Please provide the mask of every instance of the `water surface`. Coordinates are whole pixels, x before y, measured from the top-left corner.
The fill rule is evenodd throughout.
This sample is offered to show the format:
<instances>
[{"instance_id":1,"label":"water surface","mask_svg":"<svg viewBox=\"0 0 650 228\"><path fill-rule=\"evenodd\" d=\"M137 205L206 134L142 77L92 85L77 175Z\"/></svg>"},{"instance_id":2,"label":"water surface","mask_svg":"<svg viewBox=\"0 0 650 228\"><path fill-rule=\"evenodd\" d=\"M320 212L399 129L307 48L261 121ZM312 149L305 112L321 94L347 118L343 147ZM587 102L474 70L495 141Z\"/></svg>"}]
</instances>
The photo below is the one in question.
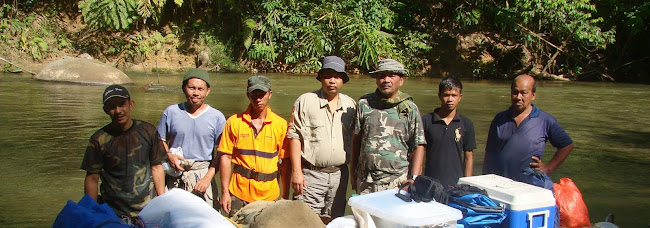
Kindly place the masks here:
<instances>
[{"instance_id":1,"label":"water surface","mask_svg":"<svg viewBox=\"0 0 650 228\"><path fill-rule=\"evenodd\" d=\"M95 86L35 81L25 74L0 74L0 141L0 227L49 227L68 199L77 201L82 197L85 172L79 168L90 135L111 120L102 110L101 97L104 86ZM650 166L650 105L650 85L571 82L541 82L538 86L536 105L555 116L574 140L575 148L563 165L550 176L557 183L561 177L571 177L582 192L593 222L601 221L609 213L615 213L617 223L623 227L647 227L650 222L650 179L647 166ZM478 148L475 152L475 174L480 174L489 124L494 114L509 107L509 82L464 79L463 99L458 110L474 121ZM128 73L136 84L127 86L135 102L134 118L157 124L164 107L185 100L180 89L182 75L151 75ZM206 102L229 116L245 109L248 101L245 95L246 80L249 74L211 74L211 92ZM266 74L272 80L273 94L270 104L274 111L288 120L293 102L302 93L318 89L320 85L313 75ZM423 114L431 111L439 105L436 93L439 79L423 78L408 78L401 90L412 95ZM376 86L373 79L366 76L354 76L344 85L343 92L354 98L373 91ZM543 160L549 161L555 150L548 144ZM149 82L155 82L151 90L142 88Z\"/></svg>"}]
</instances>

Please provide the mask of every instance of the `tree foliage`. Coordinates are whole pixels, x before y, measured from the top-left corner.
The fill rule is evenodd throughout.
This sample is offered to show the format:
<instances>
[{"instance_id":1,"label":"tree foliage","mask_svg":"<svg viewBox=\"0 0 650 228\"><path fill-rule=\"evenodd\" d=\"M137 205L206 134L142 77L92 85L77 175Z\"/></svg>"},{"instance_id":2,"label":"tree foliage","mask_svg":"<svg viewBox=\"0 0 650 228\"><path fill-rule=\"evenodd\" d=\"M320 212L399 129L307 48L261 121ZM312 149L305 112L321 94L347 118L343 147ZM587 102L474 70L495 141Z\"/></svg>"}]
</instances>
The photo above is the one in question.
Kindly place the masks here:
<instances>
[{"instance_id":1,"label":"tree foliage","mask_svg":"<svg viewBox=\"0 0 650 228\"><path fill-rule=\"evenodd\" d=\"M114 30L125 30L131 28L137 21L142 20L143 24L150 18L157 22L159 21L163 8L167 0L81 0L78 4L85 22L92 27L98 29L110 28ZM183 0L175 0L174 3L181 7L183 3Z\"/></svg>"},{"instance_id":2,"label":"tree foliage","mask_svg":"<svg viewBox=\"0 0 650 228\"><path fill-rule=\"evenodd\" d=\"M2 12L2 40L13 38L11 44L39 58L53 47L75 47L111 58L123 58L128 61L152 57L174 48L179 52L191 53L208 48L226 60L223 65L238 62L247 69L255 68L262 71L312 72L320 68L319 59L327 55L337 55L347 60L349 69L357 68L362 72L372 70L374 63L381 58L393 58L401 61L416 74L444 75L505 78L521 73L534 73L540 76L562 75L574 79L595 79L637 81L643 80L649 61L648 26L650 18L650 2L630 0L452 0L430 1L408 0L351 0L333 1L263 0L237 1L177 0L81 0L75 3L89 29L80 32L79 43L71 44L63 41L55 45L37 34L19 33L32 30L27 17L15 18L7 16L10 8L14 15L17 8L27 9L62 4L28 0L12 5L4 4ZM228 67L232 69L244 69L244 67Z\"/></svg>"}]
</instances>

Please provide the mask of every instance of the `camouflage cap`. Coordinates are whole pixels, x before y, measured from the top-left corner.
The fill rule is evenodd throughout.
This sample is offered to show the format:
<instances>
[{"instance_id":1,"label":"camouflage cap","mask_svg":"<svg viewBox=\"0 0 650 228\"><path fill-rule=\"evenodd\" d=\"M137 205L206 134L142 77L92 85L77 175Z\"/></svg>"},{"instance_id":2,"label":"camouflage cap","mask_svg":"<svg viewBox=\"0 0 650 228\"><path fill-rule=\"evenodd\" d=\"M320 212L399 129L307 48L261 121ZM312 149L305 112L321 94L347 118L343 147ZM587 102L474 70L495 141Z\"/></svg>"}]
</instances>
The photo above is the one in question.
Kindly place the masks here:
<instances>
[{"instance_id":1,"label":"camouflage cap","mask_svg":"<svg viewBox=\"0 0 650 228\"><path fill-rule=\"evenodd\" d=\"M209 89L210 85L208 72L205 70L194 68L188 70L183 79L183 83L192 78L197 78L202 80L205 81Z\"/></svg>"},{"instance_id":2,"label":"camouflage cap","mask_svg":"<svg viewBox=\"0 0 650 228\"><path fill-rule=\"evenodd\" d=\"M271 83L269 79L267 77L263 76L253 76L248 79L247 92L247 93L251 93L255 90L261 90L265 92L267 92L272 89L271 88Z\"/></svg>"},{"instance_id":3,"label":"camouflage cap","mask_svg":"<svg viewBox=\"0 0 650 228\"><path fill-rule=\"evenodd\" d=\"M408 74L408 70L405 69L403 64L393 59L384 59L377 62L377 66L375 71L370 72L370 77L374 77L379 73L393 73L398 74L401 76L405 76Z\"/></svg>"}]
</instances>

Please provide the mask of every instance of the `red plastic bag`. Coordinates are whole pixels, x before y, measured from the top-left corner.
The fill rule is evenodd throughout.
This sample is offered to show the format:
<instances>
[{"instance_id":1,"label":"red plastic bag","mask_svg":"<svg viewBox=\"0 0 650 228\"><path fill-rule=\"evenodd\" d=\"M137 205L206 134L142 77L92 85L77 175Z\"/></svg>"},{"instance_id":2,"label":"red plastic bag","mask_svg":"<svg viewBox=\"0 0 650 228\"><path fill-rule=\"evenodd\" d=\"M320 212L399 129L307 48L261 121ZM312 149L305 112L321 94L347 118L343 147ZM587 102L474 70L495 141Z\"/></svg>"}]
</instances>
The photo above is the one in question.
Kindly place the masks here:
<instances>
[{"instance_id":1,"label":"red plastic bag","mask_svg":"<svg viewBox=\"0 0 650 228\"><path fill-rule=\"evenodd\" d=\"M570 178L560 178L560 184L554 183L554 188L556 200L560 214L560 226L565 227L589 227L590 225L588 210L582 198L582 195L577 187Z\"/></svg>"}]
</instances>

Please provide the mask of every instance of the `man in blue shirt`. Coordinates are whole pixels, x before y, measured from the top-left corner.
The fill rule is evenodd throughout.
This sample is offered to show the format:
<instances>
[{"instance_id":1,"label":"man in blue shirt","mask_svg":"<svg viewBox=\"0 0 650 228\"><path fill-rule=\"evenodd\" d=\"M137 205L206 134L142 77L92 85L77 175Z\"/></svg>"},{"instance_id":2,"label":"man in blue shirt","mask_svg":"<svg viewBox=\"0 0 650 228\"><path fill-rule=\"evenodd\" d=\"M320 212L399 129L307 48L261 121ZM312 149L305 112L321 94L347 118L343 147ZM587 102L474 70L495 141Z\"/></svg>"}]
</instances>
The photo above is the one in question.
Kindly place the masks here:
<instances>
[{"instance_id":1,"label":"man in blue shirt","mask_svg":"<svg viewBox=\"0 0 650 228\"><path fill-rule=\"evenodd\" d=\"M535 79L527 74L516 77L511 86L511 100L512 104L508 110L498 113L493 120L489 129L485 155L483 172L497 174L514 180L532 184L552 190L553 186L548 175L561 165L573 149L573 143L570 137L558 123L556 119L549 114L537 108L532 102L535 98L536 86ZM547 164L541 160L547 140L558 150Z\"/></svg>"}]
</instances>

